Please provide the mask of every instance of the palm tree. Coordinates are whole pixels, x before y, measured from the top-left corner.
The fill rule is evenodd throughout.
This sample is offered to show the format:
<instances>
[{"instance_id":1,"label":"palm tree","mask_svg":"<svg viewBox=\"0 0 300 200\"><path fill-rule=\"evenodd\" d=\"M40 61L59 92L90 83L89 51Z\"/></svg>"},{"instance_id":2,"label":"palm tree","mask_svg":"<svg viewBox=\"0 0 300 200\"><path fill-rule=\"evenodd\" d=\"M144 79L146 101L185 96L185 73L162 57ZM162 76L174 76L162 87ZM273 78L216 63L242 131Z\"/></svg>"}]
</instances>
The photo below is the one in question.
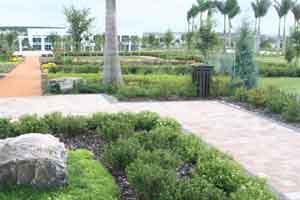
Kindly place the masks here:
<instances>
[{"instance_id":1,"label":"palm tree","mask_svg":"<svg viewBox=\"0 0 300 200\"><path fill-rule=\"evenodd\" d=\"M235 18L241 11L240 5L239 7L237 0L236 3L237 1L237 3L235 7L231 10L231 13L230 11L228 15L229 21L229 45L231 46L232 41L231 38L232 22L233 18Z\"/></svg>"},{"instance_id":2,"label":"palm tree","mask_svg":"<svg viewBox=\"0 0 300 200\"><path fill-rule=\"evenodd\" d=\"M259 51L260 46L260 42L261 26L261 19L266 16L267 13L272 4L270 0L255 0L255 2L251 2L251 5L253 10L256 17L256 26L257 24L256 33L256 51Z\"/></svg>"},{"instance_id":3,"label":"palm tree","mask_svg":"<svg viewBox=\"0 0 300 200\"><path fill-rule=\"evenodd\" d=\"M295 22L295 28L298 28L299 27L300 19L300 2L299 4L296 0L295 2L294 0L293 5L291 10L294 16Z\"/></svg>"},{"instance_id":4,"label":"palm tree","mask_svg":"<svg viewBox=\"0 0 300 200\"><path fill-rule=\"evenodd\" d=\"M116 0L106 0L106 26L105 39L104 60L104 67L103 71L104 75L103 80L103 84L107 86L110 85L114 85L118 86L123 84L123 80L122 75L120 62L118 50L118 39L117 30L116 9Z\"/></svg>"},{"instance_id":5,"label":"palm tree","mask_svg":"<svg viewBox=\"0 0 300 200\"><path fill-rule=\"evenodd\" d=\"M284 18L284 22L283 29L284 27L283 34L283 50L285 53L286 47L286 22L287 16L293 5L293 1L291 0L281 0L281 2L277 1L279 0L274 0L276 7L275 7L277 11L278 8L280 13ZM278 11L277 12L278 14Z\"/></svg>"},{"instance_id":6,"label":"palm tree","mask_svg":"<svg viewBox=\"0 0 300 200\"><path fill-rule=\"evenodd\" d=\"M227 0L223 1L218 1L216 2L216 6L221 14L223 15L224 21L224 51L226 50L227 36L227 17L229 18L228 21L230 21L230 17L229 16L231 13L231 19L233 18L239 13L240 9L239 5L238 4L237 0ZM230 22L229 24L229 30L230 28Z\"/></svg>"},{"instance_id":7,"label":"palm tree","mask_svg":"<svg viewBox=\"0 0 300 200\"><path fill-rule=\"evenodd\" d=\"M199 29L203 24L203 14L206 10L207 12L208 7L207 9L207 0L197 0L197 14L199 14L200 18L199 24L200 22L200 26Z\"/></svg>"},{"instance_id":8,"label":"palm tree","mask_svg":"<svg viewBox=\"0 0 300 200\"><path fill-rule=\"evenodd\" d=\"M277 47L278 51L280 50L281 46L281 30L282 18L284 15L282 12L281 6L280 3L276 2L278 3L275 2L274 7L277 13L279 19L278 32Z\"/></svg>"},{"instance_id":9,"label":"palm tree","mask_svg":"<svg viewBox=\"0 0 300 200\"><path fill-rule=\"evenodd\" d=\"M189 10L187 14L187 19L189 24L189 28L191 23L192 28L192 32L194 32L195 22L194 24L195 18L198 14L199 10L198 12L198 6L194 4L193 5L190 10ZM191 22L192 19L192 24Z\"/></svg>"}]
</instances>

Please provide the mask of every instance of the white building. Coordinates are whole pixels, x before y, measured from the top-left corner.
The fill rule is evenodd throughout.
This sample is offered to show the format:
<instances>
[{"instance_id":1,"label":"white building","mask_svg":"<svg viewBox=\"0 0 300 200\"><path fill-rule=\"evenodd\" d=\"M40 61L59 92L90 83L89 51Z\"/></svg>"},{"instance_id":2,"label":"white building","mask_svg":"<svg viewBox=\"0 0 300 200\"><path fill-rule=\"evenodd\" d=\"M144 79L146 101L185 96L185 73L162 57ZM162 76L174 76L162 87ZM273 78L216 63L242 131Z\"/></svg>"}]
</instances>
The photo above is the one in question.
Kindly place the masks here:
<instances>
[{"instance_id":1,"label":"white building","mask_svg":"<svg viewBox=\"0 0 300 200\"><path fill-rule=\"evenodd\" d=\"M50 41L49 40L49 36L52 35L57 35L62 37L66 35L67 35L67 28L65 27L49 27L27 26L29 27L23 26L8 26L4 27L0 27L0 33L15 32L17 33L18 45L18 50L20 54L25 50L32 50L44 52L51 51L52 49L52 45Z\"/></svg>"}]
</instances>

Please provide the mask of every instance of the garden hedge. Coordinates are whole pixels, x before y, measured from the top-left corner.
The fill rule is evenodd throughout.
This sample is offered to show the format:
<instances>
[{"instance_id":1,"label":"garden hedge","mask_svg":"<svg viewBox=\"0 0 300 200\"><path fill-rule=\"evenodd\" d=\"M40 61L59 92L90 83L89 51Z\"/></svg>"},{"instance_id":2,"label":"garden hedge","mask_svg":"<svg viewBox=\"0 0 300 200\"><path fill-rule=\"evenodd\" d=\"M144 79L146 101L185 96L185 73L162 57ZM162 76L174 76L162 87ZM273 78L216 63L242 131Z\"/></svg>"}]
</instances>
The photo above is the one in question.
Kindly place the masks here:
<instances>
[{"instance_id":1,"label":"garden hedge","mask_svg":"<svg viewBox=\"0 0 300 200\"><path fill-rule=\"evenodd\" d=\"M146 112L136 114L126 113L109 114L97 113L89 117L77 116L64 116L59 113L49 114L43 117L31 116L26 116L17 121L12 121L5 119L1 119L1 128L0 132L2 138L18 135L31 132L50 133L56 135L64 135L64 137L74 137L81 134L98 134L106 143L104 156L106 164L114 168L117 168L125 171L129 181L138 193L140 199L149 200L196 200L200 199L229 200L273 200L277 199L269 189L265 182L259 178L248 176L241 167L230 157L207 145L197 137L183 133L180 126L176 121L166 118L160 118L157 114ZM87 167L81 165L77 166L71 165L83 170ZM90 187L88 180L82 187ZM87 189L85 194L81 195L91 195ZM101 176L98 181L102 181Z\"/></svg>"}]
</instances>

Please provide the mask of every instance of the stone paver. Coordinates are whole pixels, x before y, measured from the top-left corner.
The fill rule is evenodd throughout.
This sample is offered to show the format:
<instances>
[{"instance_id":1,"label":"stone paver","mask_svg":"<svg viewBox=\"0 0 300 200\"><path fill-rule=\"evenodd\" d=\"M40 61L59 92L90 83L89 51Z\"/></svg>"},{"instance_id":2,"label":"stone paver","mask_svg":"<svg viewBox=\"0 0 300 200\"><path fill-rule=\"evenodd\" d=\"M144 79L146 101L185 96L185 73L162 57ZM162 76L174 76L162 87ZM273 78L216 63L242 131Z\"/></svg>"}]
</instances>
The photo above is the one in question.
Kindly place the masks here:
<instances>
[{"instance_id":1,"label":"stone paver","mask_svg":"<svg viewBox=\"0 0 300 200\"><path fill-rule=\"evenodd\" d=\"M26 56L24 63L20 64L13 70L4 78L0 80L0 97L19 96L38 96L42 94L41 77L41 73L39 59L37 56L28 56L27 58Z\"/></svg>"},{"instance_id":2,"label":"stone paver","mask_svg":"<svg viewBox=\"0 0 300 200\"><path fill-rule=\"evenodd\" d=\"M100 111L111 112L128 111L135 112L147 110L156 112L163 116L175 118L183 124L184 128L189 130L195 134L200 136L205 141L221 150L230 154L246 168L251 173L266 178L271 186L281 193L293 200L300 200L300 132L286 127L270 120L256 115L252 113L235 108L217 101L165 102L131 103L110 103L103 95L88 95L74 96L57 96L26 98L0 98L0 117L19 117L25 114L34 113L42 115L51 112L58 111L68 114L88 114Z\"/></svg>"}]
</instances>

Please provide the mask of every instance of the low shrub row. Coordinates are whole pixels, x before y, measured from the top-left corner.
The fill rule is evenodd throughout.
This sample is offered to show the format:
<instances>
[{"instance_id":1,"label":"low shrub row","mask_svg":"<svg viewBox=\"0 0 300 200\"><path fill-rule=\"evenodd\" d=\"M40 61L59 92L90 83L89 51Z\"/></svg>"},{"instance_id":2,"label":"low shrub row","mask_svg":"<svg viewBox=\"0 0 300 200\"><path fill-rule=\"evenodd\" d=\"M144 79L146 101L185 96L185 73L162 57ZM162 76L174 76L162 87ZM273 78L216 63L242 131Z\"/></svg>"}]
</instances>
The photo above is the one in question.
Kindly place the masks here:
<instances>
[{"instance_id":1,"label":"low shrub row","mask_svg":"<svg viewBox=\"0 0 300 200\"><path fill-rule=\"evenodd\" d=\"M260 75L264 77L300 77L300 68L292 67L283 67L271 65L269 66L260 66L259 72L260 70Z\"/></svg>"},{"instance_id":2,"label":"low shrub row","mask_svg":"<svg viewBox=\"0 0 300 200\"><path fill-rule=\"evenodd\" d=\"M1 137L6 137L20 134L28 132L32 132L51 133L55 135L62 134L66 136L74 136L80 134L99 134L106 143L104 156L105 162L115 169L124 170L129 181L138 193L140 198L146 200L194 200L203 199L226 200L275 200L276 198L268 188L265 182L260 179L248 176L238 164L228 156L207 145L195 136L185 134L181 131L181 127L176 121L166 118L160 118L157 114L146 112L136 114L126 113L110 114L98 113L89 117L75 116L64 116L59 113L49 114L41 118L34 116L26 116L15 122L3 119L1 119Z\"/></svg>"},{"instance_id":3,"label":"low shrub row","mask_svg":"<svg viewBox=\"0 0 300 200\"><path fill-rule=\"evenodd\" d=\"M163 74L180 75L184 75L191 74L192 70L191 64L157 64L159 65L151 64L122 64L122 74L145 74L143 75L151 74ZM98 64L77 64L55 65L51 65L49 64L44 64L42 69L47 69L51 73L57 73L61 72L66 73L97 73L102 72L103 66ZM300 77L300 68L290 67L283 67L269 66L265 67L260 65L259 72L262 77Z\"/></svg>"},{"instance_id":4,"label":"low shrub row","mask_svg":"<svg viewBox=\"0 0 300 200\"><path fill-rule=\"evenodd\" d=\"M181 97L196 97L196 90L194 85L192 82L191 76L162 75L124 75L125 86L117 88L115 87L103 87L101 79L103 78L99 75L96 76L100 79L94 79L92 78L86 81L77 83L73 89L73 90L66 92L69 93L84 93L108 93L114 95L120 99L124 100L130 98L144 97L149 98L153 98L158 99L158 98ZM59 86L52 85L51 87L48 87L48 93L60 94L62 93ZM68 78L68 75L64 74L56 74L64 76Z\"/></svg>"},{"instance_id":5,"label":"low shrub row","mask_svg":"<svg viewBox=\"0 0 300 200\"><path fill-rule=\"evenodd\" d=\"M300 122L300 95L292 94L285 92L274 86L270 86L267 88L257 88L249 90L245 88L241 87L236 88L232 87L229 78L223 77L215 77L212 86L212 95L216 97L229 97L233 100L241 102L247 103L257 108L261 108L265 109L270 112L280 114L285 121L292 122Z\"/></svg>"},{"instance_id":6,"label":"low shrub row","mask_svg":"<svg viewBox=\"0 0 300 200\"><path fill-rule=\"evenodd\" d=\"M120 56L146 56L155 57L163 59L176 60L188 61L192 61L201 62L201 57L198 55L193 55L190 53L189 53L182 51L169 51L171 52L165 51L139 51L141 52L135 51L137 52L120 52ZM56 54L56 56L103 56L103 53L101 52L76 52L67 52L63 54Z\"/></svg>"},{"instance_id":7,"label":"low shrub row","mask_svg":"<svg viewBox=\"0 0 300 200\"><path fill-rule=\"evenodd\" d=\"M192 70L192 69L191 65L147 65L141 64L143 65L137 65L132 64L128 65L122 65L122 73L125 74L145 74L143 75L152 74L165 74L178 75L182 75L191 74ZM49 74L50 73L57 73L61 72L66 73L99 73L103 71L103 66L99 65L68 65L58 66L52 65L54 66L49 67L49 63L42 68L48 69Z\"/></svg>"}]
</instances>

